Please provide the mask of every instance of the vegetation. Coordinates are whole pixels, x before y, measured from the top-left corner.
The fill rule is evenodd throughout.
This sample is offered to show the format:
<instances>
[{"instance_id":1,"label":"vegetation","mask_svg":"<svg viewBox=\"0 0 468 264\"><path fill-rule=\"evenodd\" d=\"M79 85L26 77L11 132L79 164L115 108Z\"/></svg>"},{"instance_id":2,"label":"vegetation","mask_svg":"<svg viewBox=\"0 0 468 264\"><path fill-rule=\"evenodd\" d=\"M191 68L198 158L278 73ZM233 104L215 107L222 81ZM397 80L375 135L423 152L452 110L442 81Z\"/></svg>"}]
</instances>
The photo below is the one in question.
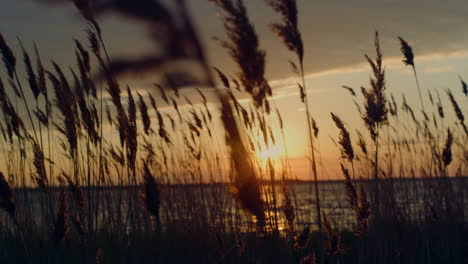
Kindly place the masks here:
<instances>
[{"instance_id":1,"label":"vegetation","mask_svg":"<svg viewBox=\"0 0 468 264\"><path fill-rule=\"evenodd\" d=\"M184 1L176 1L171 10L161 1L113 1L103 7L154 26L153 41L162 51L142 58L110 58L91 0L73 0L74 4L88 24L86 31L89 43L84 44L76 39L75 67L65 68L54 62L47 68L35 44L33 56L18 38L22 55L14 54L8 41L0 34L0 50L5 70L0 77L1 139L4 150L0 176L0 263L367 263L465 263L467 259L467 198L468 133L459 100L466 100L468 86L461 80L461 91L446 90L446 97L420 87L416 72L415 56L409 43L399 36L405 65L412 66L420 99L421 111L414 111L403 96L399 103L386 85L384 59L377 31L375 35L375 58L364 56L371 69L370 86L361 88L361 96L351 87L345 86L355 101L367 132L357 130L355 135L337 114L330 114L339 131L337 145L340 150L343 182L322 182L318 164L319 128L310 109L315 100L308 95L304 66L305 52L299 28L296 0L266 0L267 5L280 15L281 21L270 26L273 31L297 59L289 65L297 78L300 98L305 105L305 128L308 132L311 181L299 182L291 172L287 155L280 160L269 158L263 163L254 154L285 139L281 111L269 102L273 92L265 75L266 57L242 0L211 0L220 10L228 40L217 39L238 66L238 75L232 77L209 65ZM118 80L121 74L154 70L158 96L128 87L124 90ZM182 86L198 90L199 98L188 98L181 91ZM185 66L187 61L195 62L200 68L198 76ZM240 103L239 95L248 95L252 103ZM448 117L457 119L457 123L443 121ZM220 88L216 88L214 75L218 76ZM216 100L216 109L211 105L212 94ZM331 204L329 195L337 197L337 201Z\"/></svg>"}]
</instances>

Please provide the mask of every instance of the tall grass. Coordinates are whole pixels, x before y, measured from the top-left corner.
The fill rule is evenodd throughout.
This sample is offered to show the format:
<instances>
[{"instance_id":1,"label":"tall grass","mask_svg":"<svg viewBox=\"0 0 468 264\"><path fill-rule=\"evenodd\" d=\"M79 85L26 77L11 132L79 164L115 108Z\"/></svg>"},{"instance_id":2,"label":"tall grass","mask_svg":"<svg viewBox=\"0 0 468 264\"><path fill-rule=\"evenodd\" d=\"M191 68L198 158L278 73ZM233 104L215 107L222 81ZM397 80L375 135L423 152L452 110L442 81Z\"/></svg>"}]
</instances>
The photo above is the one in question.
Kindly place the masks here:
<instances>
[{"instance_id":1,"label":"tall grass","mask_svg":"<svg viewBox=\"0 0 468 264\"><path fill-rule=\"evenodd\" d=\"M72 1L88 24L85 33L88 44L75 40L75 66L67 68L56 63L43 64L38 47L18 40L23 59L26 80L21 79L12 44L0 34L0 47L5 71L0 77L1 140L4 145L0 177L0 260L6 263L128 263L139 262L176 263L180 262L217 263L461 263L465 260L467 191L467 136L462 99L467 90L462 79L462 91L446 90L447 97L428 92L430 104L424 109L422 93L415 67L416 57L407 41L399 37L405 64L413 66L422 110L421 115L415 113L403 94L400 102L386 85L385 66L378 33L374 40L375 58L364 56L371 69L370 83L359 95L351 86L343 86L352 96L368 133L359 132L362 126L348 123L339 117L339 108L330 116L339 130L338 144L343 181L326 182L323 170L319 170L318 125L312 117L310 92L304 67L304 45L299 28L296 0L266 0L267 5L280 15L281 22L270 25L272 30L295 56L296 62L289 63L298 80L300 100L304 103L310 164L310 178L306 189L293 173L288 156L260 161L255 154L276 145L286 144L282 112L269 97L274 93L265 75L268 66L266 54L242 0L212 0L219 9L227 38L216 38L237 65L237 75L233 77L209 65L184 0L178 1L170 8L161 1L112 1L101 7L133 19L142 20L159 29L152 32L154 44L162 49L160 55L148 54L144 60L132 58L115 58L110 54L97 19L97 11L90 1ZM137 90L119 82L121 73L137 73L142 71L154 71L157 80L152 91ZM185 67L187 60L199 65L202 79L184 78L170 71L176 68L190 77L192 69ZM243 95L251 99L247 104L239 99ZM188 96L186 85L195 92ZM27 50L31 45L34 49L33 55Z\"/></svg>"}]
</instances>

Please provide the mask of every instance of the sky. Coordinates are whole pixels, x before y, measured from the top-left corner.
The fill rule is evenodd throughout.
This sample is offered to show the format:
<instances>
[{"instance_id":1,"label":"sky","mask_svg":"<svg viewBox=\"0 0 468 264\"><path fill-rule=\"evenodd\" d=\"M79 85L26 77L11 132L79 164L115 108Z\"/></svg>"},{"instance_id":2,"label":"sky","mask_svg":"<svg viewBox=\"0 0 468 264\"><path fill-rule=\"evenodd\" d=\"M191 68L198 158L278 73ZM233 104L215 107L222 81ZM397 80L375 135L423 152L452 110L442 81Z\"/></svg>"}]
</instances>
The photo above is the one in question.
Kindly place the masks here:
<instances>
[{"instance_id":1,"label":"sky","mask_svg":"<svg viewBox=\"0 0 468 264\"><path fill-rule=\"evenodd\" d=\"M411 105L416 107L419 103L412 71L403 64L397 37L402 36L413 46L421 87L425 90L437 90L445 97L444 89L451 87L457 98L461 98L461 87L458 75L468 80L468 35L467 18L468 2L460 0L443 1L433 0L416 1L390 0L336 0L320 1L298 0L300 28L305 46L305 72L312 114L320 126L320 153L330 178L336 177L339 161L337 148L330 139L339 137L330 117L330 111L344 119L351 131L362 128L362 122L350 96L341 86L346 85L356 88L368 86L370 70L364 59L364 54L374 55L373 44L374 31L379 30L387 73L387 90L400 100L403 91ZM70 4L45 4L41 1L27 0L2 0L0 7L0 31L8 41L14 43L17 35L30 48L34 40L41 51L42 57L55 60L61 65L67 65L74 60L68 56L74 51L73 37L85 41L85 23ZM286 144L298 178L306 178L308 174L307 147L304 108L299 99L296 83L288 63L294 57L269 30L269 24L279 19L262 0L245 1L250 16L260 38L260 44L267 54L266 76L274 88L274 104L282 111L285 124ZM237 70L235 65L218 43L212 40L213 37L225 38L221 15L215 6L206 0L189 0L189 4L198 30L204 42L211 65L221 68L226 73L235 74ZM144 27L117 15L111 14L100 18L104 37L108 45L111 56L139 56L152 48ZM133 88L152 91L152 80L146 76L141 78L137 76L124 80ZM461 99L462 112L467 113L466 100ZM190 95L194 91L184 91Z\"/></svg>"}]
</instances>

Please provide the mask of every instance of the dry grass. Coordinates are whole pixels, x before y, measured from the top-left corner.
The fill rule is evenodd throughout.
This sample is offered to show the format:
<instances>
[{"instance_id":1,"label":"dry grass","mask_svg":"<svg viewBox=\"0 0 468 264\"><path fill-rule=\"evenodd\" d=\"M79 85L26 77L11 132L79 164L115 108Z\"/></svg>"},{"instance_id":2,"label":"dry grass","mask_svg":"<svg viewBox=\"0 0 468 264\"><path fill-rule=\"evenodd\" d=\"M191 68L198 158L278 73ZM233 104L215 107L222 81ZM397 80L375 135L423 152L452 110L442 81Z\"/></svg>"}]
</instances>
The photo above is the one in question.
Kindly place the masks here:
<instances>
[{"instance_id":1,"label":"dry grass","mask_svg":"<svg viewBox=\"0 0 468 264\"><path fill-rule=\"evenodd\" d=\"M67 70L53 62L50 69L43 64L36 45L32 57L20 41L26 80L18 78L19 65L11 48L0 34L0 49L6 74L0 81L1 130L5 146L0 175L0 260L22 259L26 262L61 263L69 260L81 263L184 262L269 263L457 263L466 258L462 241L466 234L466 202L456 195L466 195L467 131L464 121L464 110L457 93L447 89L448 99L429 92L430 105L425 109L416 71L414 50L403 38L399 38L405 64L413 67L422 109L421 115L403 97L400 101L387 91L385 69L378 33L374 36L375 58L365 57L371 68L370 85L358 94L350 86L343 86L356 103L368 134L359 132L362 126L350 124L332 112L332 120L339 130L338 140L344 184L341 189L335 189L336 184L317 181L327 176L319 167L319 125L312 116L309 105L314 99L309 97L303 64L305 51L299 28L296 0L265 0L280 17L280 22L271 24L272 30L298 60L288 64L298 79L299 96L306 108L305 124L308 134L311 175L308 188L296 182L287 153L279 162L269 157L264 163L254 156L264 148L285 143L284 129L289 123L281 117L282 111L267 99L273 93L265 76L267 63L266 55L242 0L211 0L220 9L228 40L220 41L238 67L236 77L224 74L221 69L209 67L184 1L176 1L172 10L160 1L116 1L99 7L86 0L75 0L74 4L90 26L86 30L88 45L75 40L75 66ZM147 61L131 58L115 59L109 56L97 19L101 12L111 11L158 26L160 31L151 32L162 55L149 54ZM123 93L118 74L126 72L165 72L167 62L187 61L197 62L204 78L187 84L214 84L213 75L218 75L223 89L197 89L190 98L180 87L182 78L168 71L163 81L154 86L159 96L129 87ZM238 99L242 93L252 100L248 105ZM30 91L25 95L22 82L27 82ZM466 95L466 84L461 79L462 93ZM42 192L38 196L30 186L39 188ZM188 71L181 63L173 67ZM454 112L443 109L450 103ZM211 103L220 105L220 109L212 109ZM330 206L331 196L338 197Z\"/></svg>"}]
</instances>

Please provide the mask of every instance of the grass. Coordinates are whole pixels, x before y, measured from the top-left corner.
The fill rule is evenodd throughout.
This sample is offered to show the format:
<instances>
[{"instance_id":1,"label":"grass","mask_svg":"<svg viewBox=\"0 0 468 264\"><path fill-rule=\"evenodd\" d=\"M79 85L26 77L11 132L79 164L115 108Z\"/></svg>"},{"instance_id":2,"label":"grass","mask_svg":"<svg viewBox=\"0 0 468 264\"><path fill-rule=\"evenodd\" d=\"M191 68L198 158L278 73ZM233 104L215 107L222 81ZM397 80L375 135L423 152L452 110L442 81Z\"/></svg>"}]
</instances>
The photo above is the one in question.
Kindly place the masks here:
<instances>
[{"instance_id":1,"label":"grass","mask_svg":"<svg viewBox=\"0 0 468 264\"><path fill-rule=\"evenodd\" d=\"M238 73L235 78L209 65L183 0L175 4L176 13L158 1L135 3L130 9L116 3L110 5L111 10L144 21L162 30L154 33L155 46L161 47L161 57L150 53L144 61L129 58L117 60L109 56L104 38L89 1L73 1L87 23L87 45L76 40L75 67L65 68L53 62L50 68L43 63L35 44L33 57L19 39L27 86L19 76L22 68L8 42L0 34L0 49L6 74L0 76L1 139L4 149L0 178L0 261L7 263L184 263L466 263L467 223L467 131L460 101L466 96L466 85L461 79L462 91L446 90L447 98L427 90L429 98L423 98L415 66L416 57L407 41L399 37L405 65L413 66L422 112L414 111L402 94L402 100L396 100L386 82L384 59L377 31L375 35L375 58L364 56L371 69L370 83L357 94L353 87L343 86L352 95L365 126L352 126L332 112L331 117L339 130L338 143L343 178L342 189L326 193L319 182L325 175L317 169L319 162L319 126L312 116L303 62L306 55L299 26L296 0L267 0L267 5L280 15L281 22L270 25L273 31L297 59L289 64L298 81L301 101L305 104L305 120L311 170L308 193L300 192L286 155L280 160L268 159L263 163L253 154L285 140L281 111L269 100L273 92L265 75L266 57L246 8L241 0L212 0L220 9L228 40L217 39L238 66ZM154 70L160 82L154 85L159 95L123 86L119 81L120 74ZM215 85L215 73L222 84L208 91L197 89L199 98L187 98L180 90L183 86ZM196 81L180 61L188 60L200 65L201 80ZM340 225L345 209L351 211L351 225ZM209 106L208 94L214 94L220 111ZM339 204L328 205L325 195L336 196ZM252 100L247 104L239 102L238 98L243 93ZM143 16L145 10L158 10L154 17ZM175 63L163 75L165 62ZM177 74L169 70L178 66Z\"/></svg>"}]
</instances>

